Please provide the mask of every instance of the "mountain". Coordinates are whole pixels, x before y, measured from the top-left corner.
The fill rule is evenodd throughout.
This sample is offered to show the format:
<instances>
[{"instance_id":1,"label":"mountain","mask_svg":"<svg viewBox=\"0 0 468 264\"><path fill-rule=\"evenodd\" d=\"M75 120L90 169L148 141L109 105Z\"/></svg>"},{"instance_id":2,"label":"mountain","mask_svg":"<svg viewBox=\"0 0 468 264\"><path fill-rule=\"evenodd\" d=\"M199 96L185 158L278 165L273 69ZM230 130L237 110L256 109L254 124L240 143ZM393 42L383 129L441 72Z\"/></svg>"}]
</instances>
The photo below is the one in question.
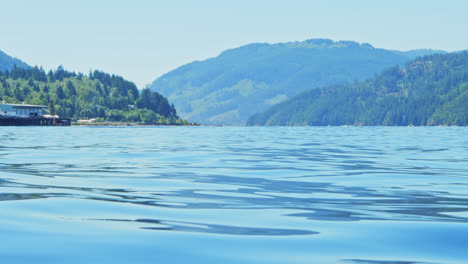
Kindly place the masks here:
<instances>
[{"instance_id":1,"label":"mountain","mask_svg":"<svg viewBox=\"0 0 468 264\"><path fill-rule=\"evenodd\" d=\"M394 52L398 54L406 57L411 60L412 59L414 59L418 57L422 57L431 55L436 54L447 54L448 52L442 50L422 49L416 49L418 50L402 51L392 50L392 52Z\"/></svg>"},{"instance_id":2,"label":"mountain","mask_svg":"<svg viewBox=\"0 0 468 264\"><path fill-rule=\"evenodd\" d=\"M165 96L175 104L182 117L204 124L240 125L245 123L248 117L255 113L266 110L270 106L288 99L306 90L334 84L341 84L369 78L386 68L397 64L402 65L414 56L418 56L418 52L398 52L374 48L369 44L361 44L350 41L341 41L337 42L326 39L313 39L308 41L272 44L252 44L223 52L219 56L203 61L196 61L183 66L168 73L155 80L149 87ZM424 50L429 53L438 51Z\"/></svg>"},{"instance_id":3,"label":"mountain","mask_svg":"<svg viewBox=\"0 0 468 264\"><path fill-rule=\"evenodd\" d=\"M14 58L6 54L0 50L0 72L3 72L7 70L12 70L15 65L18 67L23 68L29 68L30 66L20 60L16 58Z\"/></svg>"},{"instance_id":4,"label":"mountain","mask_svg":"<svg viewBox=\"0 0 468 264\"><path fill-rule=\"evenodd\" d=\"M66 71L60 66L57 70L46 73L42 68L35 67L25 68L14 67L11 71L0 72L0 101L7 103L22 103L49 106L53 101L57 115L77 119L98 118L102 120L126 122L136 122L148 124L188 124L188 122L179 118L175 108L165 97L148 89L139 91L134 83L130 82L119 76L112 75L99 71L92 72L88 75Z\"/></svg>"},{"instance_id":5,"label":"mountain","mask_svg":"<svg viewBox=\"0 0 468 264\"><path fill-rule=\"evenodd\" d=\"M426 56L412 61L403 69L397 66L389 68L372 79L363 82L339 86L334 86L307 91L298 95L291 99L274 106L262 113L254 115L247 121L247 125L285 125L289 126L304 125L316 126L337 125L371 125L404 126L449 125L468 126L468 51L450 54Z\"/></svg>"}]
</instances>

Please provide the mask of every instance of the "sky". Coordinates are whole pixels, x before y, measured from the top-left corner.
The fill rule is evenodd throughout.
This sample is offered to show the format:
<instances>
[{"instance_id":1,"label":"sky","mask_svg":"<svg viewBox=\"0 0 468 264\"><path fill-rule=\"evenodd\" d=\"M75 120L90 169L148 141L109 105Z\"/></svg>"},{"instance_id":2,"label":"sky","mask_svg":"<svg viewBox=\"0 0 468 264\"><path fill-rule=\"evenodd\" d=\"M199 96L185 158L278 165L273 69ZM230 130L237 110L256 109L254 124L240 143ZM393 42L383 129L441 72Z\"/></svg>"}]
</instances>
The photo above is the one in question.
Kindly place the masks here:
<instances>
[{"instance_id":1,"label":"sky","mask_svg":"<svg viewBox=\"0 0 468 264\"><path fill-rule=\"evenodd\" d=\"M378 48L405 50L427 48L454 51L468 49L468 15L468 0L390 0L281 0L133 0L129 1L113 0L0 0L0 50L29 64L43 66L46 70L55 69L60 65L71 71L88 73L91 68L122 76L136 83L139 88L144 87L158 77L178 67L195 60L202 60L219 55L222 51L255 42L268 43L299 41L314 38L329 38L335 40L351 40L363 43L369 43Z\"/></svg>"}]
</instances>

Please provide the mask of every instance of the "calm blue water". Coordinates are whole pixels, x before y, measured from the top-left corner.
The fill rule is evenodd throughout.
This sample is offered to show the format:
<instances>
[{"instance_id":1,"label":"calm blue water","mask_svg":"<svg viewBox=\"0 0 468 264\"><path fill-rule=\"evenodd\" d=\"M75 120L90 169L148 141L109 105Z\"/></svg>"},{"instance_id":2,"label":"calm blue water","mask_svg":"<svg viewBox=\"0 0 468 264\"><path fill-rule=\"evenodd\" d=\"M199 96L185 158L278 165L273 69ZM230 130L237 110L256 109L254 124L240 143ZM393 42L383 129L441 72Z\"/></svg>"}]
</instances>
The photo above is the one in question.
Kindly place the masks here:
<instances>
[{"instance_id":1,"label":"calm blue water","mask_svg":"<svg viewBox=\"0 0 468 264\"><path fill-rule=\"evenodd\" d=\"M46 128L13 128L1 127L0 135L0 263L284 263L399 264L422 263L468 263L468 128L367 128L363 127L333 128L162 127L150 128Z\"/></svg>"}]
</instances>

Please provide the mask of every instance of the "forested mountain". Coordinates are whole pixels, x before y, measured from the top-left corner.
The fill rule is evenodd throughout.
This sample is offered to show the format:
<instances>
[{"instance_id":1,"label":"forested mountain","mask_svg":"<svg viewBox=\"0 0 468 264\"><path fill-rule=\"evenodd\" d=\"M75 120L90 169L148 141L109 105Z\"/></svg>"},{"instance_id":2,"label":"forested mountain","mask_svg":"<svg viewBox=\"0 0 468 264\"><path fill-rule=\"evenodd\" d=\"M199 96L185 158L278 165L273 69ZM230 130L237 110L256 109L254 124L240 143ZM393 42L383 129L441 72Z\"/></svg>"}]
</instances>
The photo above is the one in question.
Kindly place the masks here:
<instances>
[{"instance_id":1,"label":"forested mountain","mask_svg":"<svg viewBox=\"0 0 468 264\"><path fill-rule=\"evenodd\" d=\"M8 70L8 71L12 70L15 65L20 68L29 68L30 66L20 60L16 58L14 58L6 54L0 50L0 72L2 72Z\"/></svg>"},{"instance_id":2,"label":"forested mountain","mask_svg":"<svg viewBox=\"0 0 468 264\"><path fill-rule=\"evenodd\" d=\"M404 70L397 66L389 68L373 78L367 81L341 86L333 86L325 88L311 90L272 107L264 112L253 116L248 120L247 125L308 125L312 126L339 125L374 125L402 126L449 125L468 126L468 51L443 55L435 55L419 58L407 64Z\"/></svg>"},{"instance_id":3,"label":"forested mountain","mask_svg":"<svg viewBox=\"0 0 468 264\"><path fill-rule=\"evenodd\" d=\"M56 112L59 116L78 119L95 118L111 121L134 122L141 122L147 124L187 124L187 121L179 119L175 107L168 102L167 98L146 88L140 92L135 85L119 76L112 75L99 71L90 72L89 75L78 74L64 70L60 65L57 70L46 73L42 68L35 67L27 68L21 68L14 66L12 71L0 72L0 101L7 103L23 103L49 106L52 100L55 105Z\"/></svg>"},{"instance_id":4,"label":"forested mountain","mask_svg":"<svg viewBox=\"0 0 468 264\"><path fill-rule=\"evenodd\" d=\"M404 65L409 59L422 54L432 54L437 51L423 50L415 52L400 52L377 49L368 44L361 44L349 41L336 42L325 39L313 39L309 41L273 44L253 44L230 50L224 52L217 57L203 61L192 62L164 75L153 82L149 88L166 96L176 105L180 115L185 118L205 124L244 124L248 117L255 113L266 110L268 107L292 97L303 91L334 84L342 84L358 80L363 80L371 77L376 73L386 68L397 64Z\"/></svg>"}]
</instances>

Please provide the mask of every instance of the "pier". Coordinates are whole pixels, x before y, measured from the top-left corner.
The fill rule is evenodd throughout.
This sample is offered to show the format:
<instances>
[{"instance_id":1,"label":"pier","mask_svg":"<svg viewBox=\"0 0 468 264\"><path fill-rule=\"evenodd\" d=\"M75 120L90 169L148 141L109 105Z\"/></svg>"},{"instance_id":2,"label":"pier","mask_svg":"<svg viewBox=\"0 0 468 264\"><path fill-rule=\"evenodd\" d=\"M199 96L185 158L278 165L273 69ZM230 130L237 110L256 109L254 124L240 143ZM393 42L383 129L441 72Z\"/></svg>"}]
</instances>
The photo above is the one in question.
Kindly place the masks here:
<instances>
[{"instance_id":1,"label":"pier","mask_svg":"<svg viewBox=\"0 0 468 264\"><path fill-rule=\"evenodd\" d=\"M63 118L58 118L38 117L20 117L12 116L14 117L6 116L0 116L0 126L70 126L71 124L71 119Z\"/></svg>"}]
</instances>

